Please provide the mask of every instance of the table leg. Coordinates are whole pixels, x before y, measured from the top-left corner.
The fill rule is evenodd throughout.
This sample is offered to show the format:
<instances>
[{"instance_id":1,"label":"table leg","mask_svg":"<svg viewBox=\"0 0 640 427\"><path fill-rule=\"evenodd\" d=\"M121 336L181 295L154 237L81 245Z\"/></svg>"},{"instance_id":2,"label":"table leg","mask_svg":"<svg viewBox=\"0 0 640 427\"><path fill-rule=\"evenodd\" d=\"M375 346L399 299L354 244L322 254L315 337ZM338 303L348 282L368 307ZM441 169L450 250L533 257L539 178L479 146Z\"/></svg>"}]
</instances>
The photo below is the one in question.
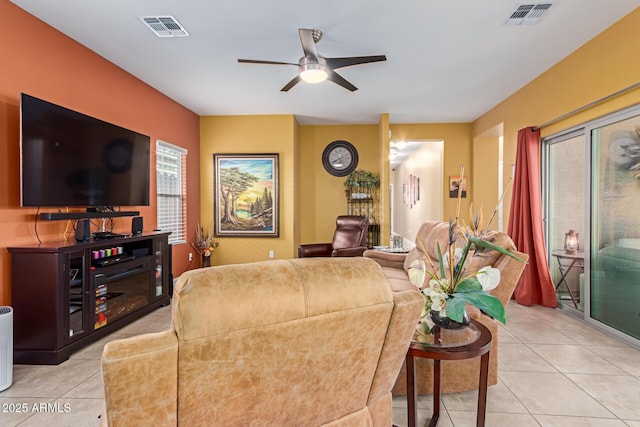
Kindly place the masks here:
<instances>
[{"instance_id":1,"label":"table leg","mask_svg":"<svg viewBox=\"0 0 640 427\"><path fill-rule=\"evenodd\" d=\"M566 277L571 269L573 268L577 261L576 259L573 259L569 265L566 267L566 271L563 267L559 259L558 260L558 266L560 273L561 271L561 276L556 285L556 291L563 282L566 287L575 308L578 308L578 305L571 289L566 281Z\"/></svg>"},{"instance_id":2,"label":"table leg","mask_svg":"<svg viewBox=\"0 0 640 427\"><path fill-rule=\"evenodd\" d=\"M480 373L478 395L477 422L477 427L485 427L486 406L487 392L488 381L489 359L489 352L488 352L481 356L480 367Z\"/></svg>"},{"instance_id":3,"label":"table leg","mask_svg":"<svg viewBox=\"0 0 640 427\"><path fill-rule=\"evenodd\" d=\"M415 386L415 379L414 358L409 349L406 356L406 374L407 396L408 422L408 427L415 427L417 416L417 389Z\"/></svg>"},{"instance_id":4,"label":"table leg","mask_svg":"<svg viewBox=\"0 0 640 427\"><path fill-rule=\"evenodd\" d=\"M433 402L433 414L430 422L428 427L435 427L438 423L440 412L441 390L441 361L437 359L433 360L434 366L434 374L433 381L434 385Z\"/></svg>"}]
</instances>

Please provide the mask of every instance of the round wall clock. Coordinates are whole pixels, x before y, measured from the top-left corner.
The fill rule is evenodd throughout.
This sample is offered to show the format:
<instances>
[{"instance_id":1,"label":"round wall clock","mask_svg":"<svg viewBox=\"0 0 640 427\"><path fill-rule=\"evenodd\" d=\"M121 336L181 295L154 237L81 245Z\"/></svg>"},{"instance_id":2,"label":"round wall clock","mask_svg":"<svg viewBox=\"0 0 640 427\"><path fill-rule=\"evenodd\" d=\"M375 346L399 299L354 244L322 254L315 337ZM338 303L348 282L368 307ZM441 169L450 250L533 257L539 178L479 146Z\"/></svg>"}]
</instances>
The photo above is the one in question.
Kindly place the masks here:
<instances>
[{"instance_id":1,"label":"round wall clock","mask_svg":"<svg viewBox=\"0 0 640 427\"><path fill-rule=\"evenodd\" d=\"M355 147L349 142L342 140L337 140L328 144L325 148L322 155L322 162L325 169L332 175L340 177L348 175L356 169L358 162L358 153Z\"/></svg>"}]
</instances>

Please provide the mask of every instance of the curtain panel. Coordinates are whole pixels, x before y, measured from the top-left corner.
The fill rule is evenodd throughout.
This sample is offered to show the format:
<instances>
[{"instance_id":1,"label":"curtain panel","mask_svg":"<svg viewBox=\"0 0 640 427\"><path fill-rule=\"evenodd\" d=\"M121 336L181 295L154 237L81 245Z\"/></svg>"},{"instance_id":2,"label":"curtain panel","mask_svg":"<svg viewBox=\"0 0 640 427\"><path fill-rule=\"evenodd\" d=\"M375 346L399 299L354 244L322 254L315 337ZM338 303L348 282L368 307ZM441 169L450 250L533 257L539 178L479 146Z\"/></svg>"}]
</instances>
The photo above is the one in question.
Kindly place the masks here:
<instances>
[{"instance_id":1,"label":"curtain panel","mask_svg":"<svg viewBox=\"0 0 640 427\"><path fill-rule=\"evenodd\" d=\"M541 175L541 146L539 129L529 127L518 131L517 148L513 195L511 205L508 227L508 233L515 243L519 251L529 254L529 261L514 292L514 298L519 304L528 305L538 304L548 307L557 307L555 288L549 270L546 254L542 218Z\"/></svg>"}]
</instances>

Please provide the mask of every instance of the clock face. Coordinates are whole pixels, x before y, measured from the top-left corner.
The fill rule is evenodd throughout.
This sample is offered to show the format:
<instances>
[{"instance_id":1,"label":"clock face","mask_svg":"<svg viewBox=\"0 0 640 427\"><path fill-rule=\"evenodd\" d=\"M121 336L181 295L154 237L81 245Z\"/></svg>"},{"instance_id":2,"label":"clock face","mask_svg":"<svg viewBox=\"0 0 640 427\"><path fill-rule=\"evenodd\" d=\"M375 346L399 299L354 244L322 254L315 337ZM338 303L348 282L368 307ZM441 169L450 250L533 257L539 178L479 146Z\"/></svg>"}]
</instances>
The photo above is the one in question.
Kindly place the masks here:
<instances>
[{"instance_id":1,"label":"clock face","mask_svg":"<svg viewBox=\"0 0 640 427\"><path fill-rule=\"evenodd\" d=\"M329 152L329 161L332 166L336 169L340 170L348 168L353 161L352 155L349 151L342 147L337 147Z\"/></svg>"},{"instance_id":2,"label":"clock face","mask_svg":"<svg viewBox=\"0 0 640 427\"><path fill-rule=\"evenodd\" d=\"M325 147L322 158L323 165L329 173L335 176L345 176L354 171L357 166L358 160L358 153L353 145L346 141L339 140L332 142Z\"/></svg>"}]
</instances>

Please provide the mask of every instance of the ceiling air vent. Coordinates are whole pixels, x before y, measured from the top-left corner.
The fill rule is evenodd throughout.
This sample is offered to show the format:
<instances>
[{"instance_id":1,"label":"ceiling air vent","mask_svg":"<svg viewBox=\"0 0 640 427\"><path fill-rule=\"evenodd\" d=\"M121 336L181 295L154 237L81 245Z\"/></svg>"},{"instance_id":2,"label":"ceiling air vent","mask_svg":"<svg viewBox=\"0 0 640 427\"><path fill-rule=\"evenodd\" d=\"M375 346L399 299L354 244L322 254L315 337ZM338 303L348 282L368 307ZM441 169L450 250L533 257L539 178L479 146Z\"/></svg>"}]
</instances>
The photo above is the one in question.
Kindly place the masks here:
<instances>
[{"instance_id":1,"label":"ceiling air vent","mask_svg":"<svg viewBox=\"0 0 640 427\"><path fill-rule=\"evenodd\" d=\"M550 3L542 3L538 4L523 4L518 6L504 24L508 25L532 25L538 23L545 13L551 8L552 4Z\"/></svg>"},{"instance_id":2,"label":"ceiling air vent","mask_svg":"<svg viewBox=\"0 0 640 427\"><path fill-rule=\"evenodd\" d=\"M148 16L140 18L145 24L151 30L159 37L186 37L190 35L175 18L171 16Z\"/></svg>"}]
</instances>

